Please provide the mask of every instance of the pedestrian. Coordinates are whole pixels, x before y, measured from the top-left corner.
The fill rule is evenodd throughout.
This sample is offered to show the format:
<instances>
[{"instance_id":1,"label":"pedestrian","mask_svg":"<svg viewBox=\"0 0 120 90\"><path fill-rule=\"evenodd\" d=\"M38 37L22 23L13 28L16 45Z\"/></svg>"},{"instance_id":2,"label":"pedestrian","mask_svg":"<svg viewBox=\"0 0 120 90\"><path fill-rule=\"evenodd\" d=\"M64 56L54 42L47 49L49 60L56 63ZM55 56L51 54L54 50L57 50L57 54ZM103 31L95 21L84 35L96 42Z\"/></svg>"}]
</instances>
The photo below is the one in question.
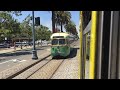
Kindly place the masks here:
<instances>
[{"instance_id":1,"label":"pedestrian","mask_svg":"<svg viewBox=\"0 0 120 90\"><path fill-rule=\"evenodd\" d=\"M14 41L14 51L16 51L16 45Z\"/></svg>"}]
</instances>

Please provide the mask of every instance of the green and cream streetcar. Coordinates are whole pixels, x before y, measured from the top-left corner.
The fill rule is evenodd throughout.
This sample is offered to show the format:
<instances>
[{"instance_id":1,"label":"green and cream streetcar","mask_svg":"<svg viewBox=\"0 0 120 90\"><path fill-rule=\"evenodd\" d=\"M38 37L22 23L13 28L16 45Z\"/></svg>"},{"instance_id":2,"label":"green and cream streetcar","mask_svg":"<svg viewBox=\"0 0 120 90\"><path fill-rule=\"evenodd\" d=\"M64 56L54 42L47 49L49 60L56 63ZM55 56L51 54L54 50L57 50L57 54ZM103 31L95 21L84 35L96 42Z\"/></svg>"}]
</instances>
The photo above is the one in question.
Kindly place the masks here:
<instances>
[{"instance_id":1,"label":"green and cream streetcar","mask_svg":"<svg viewBox=\"0 0 120 90\"><path fill-rule=\"evenodd\" d=\"M67 33L65 33L59 32L61 33L56 33L52 34L51 39L51 55L54 59L55 56L58 56L67 57L70 53L72 49L72 42L74 41L74 37Z\"/></svg>"}]
</instances>

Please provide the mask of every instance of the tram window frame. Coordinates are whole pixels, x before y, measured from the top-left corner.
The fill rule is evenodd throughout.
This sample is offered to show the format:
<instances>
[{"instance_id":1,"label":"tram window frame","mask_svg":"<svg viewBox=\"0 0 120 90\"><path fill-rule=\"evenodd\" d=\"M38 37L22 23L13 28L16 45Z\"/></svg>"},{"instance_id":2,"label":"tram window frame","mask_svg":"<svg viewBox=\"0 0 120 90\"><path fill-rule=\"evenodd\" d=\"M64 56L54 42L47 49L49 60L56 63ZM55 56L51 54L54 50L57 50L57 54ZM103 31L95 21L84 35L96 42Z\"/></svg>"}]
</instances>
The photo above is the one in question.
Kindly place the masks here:
<instances>
[{"instance_id":1,"label":"tram window frame","mask_svg":"<svg viewBox=\"0 0 120 90\"><path fill-rule=\"evenodd\" d=\"M52 39L51 44L54 45L59 45L59 39ZM57 44L53 44L53 40L57 40Z\"/></svg>"},{"instance_id":2,"label":"tram window frame","mask_svg":"<svg viewBox=\"0 0 120 90\"><path fill-rule=\"evenodd\" d=\"M62 38L63 39L58 39L59 41L59 45L65 45L66 44L66 40ZM60 40L64 40L64 44L60 44Z\"/></svg>"}]
</instances>

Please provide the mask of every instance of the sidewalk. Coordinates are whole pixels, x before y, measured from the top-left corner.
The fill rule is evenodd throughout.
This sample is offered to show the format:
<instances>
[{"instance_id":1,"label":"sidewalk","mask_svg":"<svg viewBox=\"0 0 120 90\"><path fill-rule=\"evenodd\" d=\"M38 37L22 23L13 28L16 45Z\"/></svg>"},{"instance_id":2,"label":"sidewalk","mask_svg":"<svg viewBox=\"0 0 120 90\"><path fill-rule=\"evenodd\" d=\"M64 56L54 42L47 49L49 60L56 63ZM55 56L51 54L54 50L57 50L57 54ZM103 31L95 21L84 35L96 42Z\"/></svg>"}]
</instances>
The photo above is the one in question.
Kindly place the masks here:
<instances>
[{"instance_id":1,"label":"sidewalk","mask_svg":"<svg viewBox=\"0 0 120 90\"><path fill-rule=\"evenodd\" d=\"M27 49L31 49L33 47L29 46L25 47L23 45L22 50L20 47L16 47L16 51L14 48L14 47L2 49L0 49L0 54L13 52L18 51L24 50Z\"/></svg>"},{"instance_id":2,"label":"sidewalk","mask_svg":"<svg viewBox=\"0 0 120 90\"><path fill-rule=\"evenodd\" d=\"M14 48L14 47L9 48L5 48L3 49L4 48L0 49L0 54L13 52L24 50L28 49L32 49L33 47L34 46L29 46L25 47L23 45L21 50L21 47L16 47L16 51ZM40 46L36 45L36 47L43 47L45 46ZM51 46L49 44L46 46Z\"/></svg>"},{"instance_id":3,"label":"sidewalk","mask_svg":"<svg viewBox=\"0 0 120 90\"><path fill-rule=\"evenodd\" d=\"M27 56L21 57L28 61L24 62L25 63L17 63L14 65L1 71L0 72L0 79L5 79L15 74L16 73L17 73L25 69L26 68L27 68L33 65L38 62L40 62L40 61L45 59L46 57L50 56L50 52L48 52L44 51L41 55L41 52L38 52L38 60L33 60L31 59L31 55L29 55L26 57Z\"/></svg>"}]
</instances>

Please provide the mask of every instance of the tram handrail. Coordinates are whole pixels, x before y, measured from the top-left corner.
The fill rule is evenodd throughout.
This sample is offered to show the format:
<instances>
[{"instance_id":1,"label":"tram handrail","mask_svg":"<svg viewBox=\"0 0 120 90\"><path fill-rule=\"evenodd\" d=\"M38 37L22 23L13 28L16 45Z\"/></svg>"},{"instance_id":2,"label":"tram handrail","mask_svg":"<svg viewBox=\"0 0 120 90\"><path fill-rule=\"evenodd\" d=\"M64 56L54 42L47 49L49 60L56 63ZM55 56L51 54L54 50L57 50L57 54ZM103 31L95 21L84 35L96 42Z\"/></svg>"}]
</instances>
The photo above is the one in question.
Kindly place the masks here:
<instances>
[{"instance_id":1,"label":"tram handrail","mask_svg":"<svg viewBox=\"0 0 120 90\"><path fill-rule=\"evenodd\" d=\"M94 79L95 77L95 60L96 46L96 30L97 26L96 28L97 20L97 11L92 11L92 19L91 28L91 32L90 45L90 62L89 75L89 79Z\"/></svg>"}]
</instances>

